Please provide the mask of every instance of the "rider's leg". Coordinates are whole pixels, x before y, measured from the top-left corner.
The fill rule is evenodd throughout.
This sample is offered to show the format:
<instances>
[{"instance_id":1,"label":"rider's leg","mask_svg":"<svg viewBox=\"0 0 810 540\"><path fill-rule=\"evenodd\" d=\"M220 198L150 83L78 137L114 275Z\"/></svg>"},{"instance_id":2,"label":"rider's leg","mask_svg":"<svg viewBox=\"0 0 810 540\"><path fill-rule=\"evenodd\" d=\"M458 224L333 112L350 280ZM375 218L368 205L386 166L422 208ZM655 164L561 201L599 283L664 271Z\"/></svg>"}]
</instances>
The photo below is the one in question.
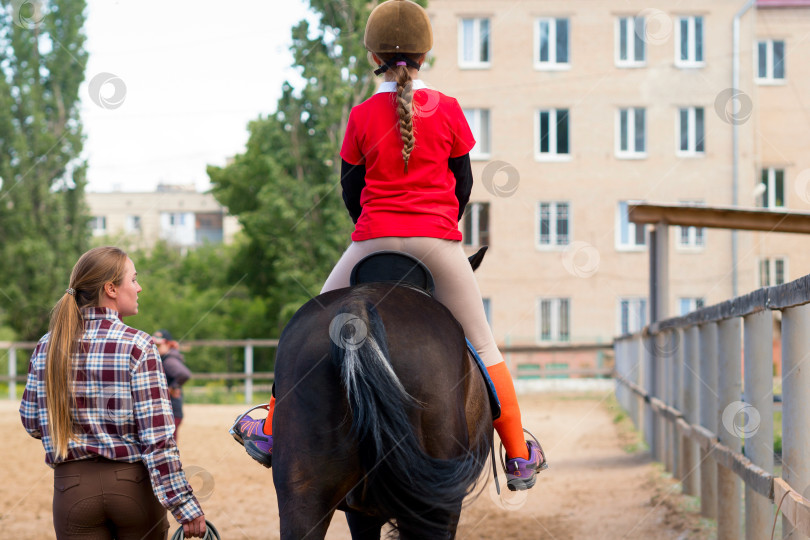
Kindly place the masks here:
<instances>
[{"instance_id":1,"label":"rider's leg","mask_svg":"<svg viewBox=\"0 0 810 540\"><path fill-rule=\"evenodd\" d=\"M492 379L501 404L501 416L493 424L501 439L509 457L529 459L529 453L524 437L520 410L511 376L498 349L486 318L478 284L460 242L429 238L409 238L404 241L406 251L418 257L433 273L436 286L435 297L449 309L461 324L468 338L482 359Z\"/></svg>"},{"instance_id":2,"label":"rider's leg","mask_svg":"<svg viewBox=\"0 0 810 540\"><path fill-rule=\"evenodd\" d=\"M275 396L271 396L269 403L268 410L268 414L266 420L263 425L263 433L266 435L272 436L272 421L275 404L276 401Z\"/></svg>"}]
</instances>

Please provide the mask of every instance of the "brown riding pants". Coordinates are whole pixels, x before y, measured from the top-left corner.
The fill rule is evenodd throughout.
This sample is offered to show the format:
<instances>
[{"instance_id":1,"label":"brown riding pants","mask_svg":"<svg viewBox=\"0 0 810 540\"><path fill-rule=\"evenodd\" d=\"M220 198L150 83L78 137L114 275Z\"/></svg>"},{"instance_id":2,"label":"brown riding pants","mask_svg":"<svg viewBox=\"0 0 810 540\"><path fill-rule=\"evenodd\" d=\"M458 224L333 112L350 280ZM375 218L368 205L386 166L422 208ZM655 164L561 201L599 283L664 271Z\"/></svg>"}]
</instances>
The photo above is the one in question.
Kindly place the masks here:
<instances>
[{"instance_id":1,"label":"brown riding pants","mask_svg":"<svg viewBox=\"0 0 810 540\"><path fill-rule=\"evenodd\" d=\"M98 458L89 460L69 461L57 465L54 472L53 518L57 540L165 540L168 535L169 524L166 511L153 493L147 469L142 463L119 462Z\"/></svg>"},{"instance_id":2,"label":"brown riding pants","mask_svg":"<svg viewBox=\"0 0 810 540\"><path fill-rule=\"evenodd\" d=\"M435 283L435 298L451 311L454 316L461 324L467 337L473 345L487 367L494 365L503 361L486 318L481 295L477 282L460 242L426 237L384 237L363 241L353 242L343 254L326 281L321 293L349 286L351 270L360 259L376 251L385 250L394 250L407 253L419 259L432 272Z\"/></svg>"}]
</instances>

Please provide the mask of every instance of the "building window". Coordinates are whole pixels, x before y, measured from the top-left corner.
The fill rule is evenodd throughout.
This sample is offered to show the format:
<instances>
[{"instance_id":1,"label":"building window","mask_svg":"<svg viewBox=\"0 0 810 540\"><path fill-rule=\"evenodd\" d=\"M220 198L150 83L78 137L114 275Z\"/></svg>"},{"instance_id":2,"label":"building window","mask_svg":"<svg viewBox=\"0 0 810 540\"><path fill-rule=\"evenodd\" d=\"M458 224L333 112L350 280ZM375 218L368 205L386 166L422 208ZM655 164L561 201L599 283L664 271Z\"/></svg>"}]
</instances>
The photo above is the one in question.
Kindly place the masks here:
<instances>
[{"instance_id":1,"label":"building window","mask_svg":"<svg viewBox=\"0 0 810 540\"><path fill-rule=\"evenodd\" d=\"M542 248L560 246L567 246L570 242L570 233L571 227L569 206L569 202L539 202L539 209L538 247Z\"/></svg>"},{"instance_id":2,"label":"building window","mask_svg":"<svg viewBox=\"0 0 810 540\"><path fill-rule=\"evenodd\" d=\"M763 258L759 260L759 287L764 287L780 285L784 284L787 279L787 258Z\"/></svg>"},{"instance_id":3,"label":"building window","mask_svg":"<svg viewBox=\"0 0 810 540\"><path fill-rule=\"evenodd\" d=\"M468 246L478 246L489 245L490 240L488 222L489 224L489 203L470 203L465 212L463 218L463 245Z\"/></svg>"},{"instance_id":4,"label":"building window","mask_svg":"<svg viewBox=\"0 0 810 540\"><path fill-rule=\"evenodd\" d=\"M169 225L174 227L177 226L185 226L185 214L181 213L169 213Z\"/></svg>"},{"instance_id":5,"label":"building window","mask_svg":"<svg viewBox=\"0 0 810 540\"><path fill-rule=\"evenodd\" d=\"M676 65L680 67L699 67L704 65L704 50L703 17L699 16L685 16L678 18L676 26Z\"/></svg>"},{"instance_id":6,"label":"building window","mask_svg":"<svg viewBox=\"0 0 810 540\"><path fill-rule=\"evenodd\" d=\"M679 316L684 316L692 312L705 306L705 302L704 298L698 297L683 297L679 299Z\"/></svg>"},{"instance_id":7,"label":"building window","mask_svg":"<svg viewBox=\"0 0 810 540\"><path fill-rule=\"evenodd\" d=\"M569 19L539 18L535 28L535 43L534 64L536 69L564 69L570 67L569 56Z\"/></svg>"},{"instance_id":8,"label":"building window","mask_svg":"<svg viewBox=\"0 0 810 540\"><path fill-rule=\"evenodd\" d=\"M701 107L690 107L686 108L679 108L678 113L678 128L679 138L678 155L689 156L701 155L705 153L705 130L704 109Z\"/></svg>"},{"instance_id":9,"label":"building window","mask_svg":"<svg viewBox=\"0 0 810 540\"><path fill-rule=\"evenodd\" d=\"M618 110L617 124L616 151L617 157L633 157L637 158L646 156L646 117L644 108L623 108Z\"/></svg>"},{"instance_id":10,"label":"building window","mask_svg":"<svg viewBox=\"0 0 810 540\"><path fill-rule=\"evenodd\" d=\"M785 79L785 42L780 40L765 40L757 42L757 81L763 83L782 81Z\"/></svg>"},{"instance_id":11,"label":"building window","mask_svg":"<svg viewBox=\"0 0 810 540\"><path fill-rule=\"evenodd\" d=\"M616 65L622 67L635 67L644 66L646 62L645 49L645 44L643 37L645 34L645 22L644 17L619 17L617 20L616 37L615 58Z\"/></svg>"},{"instance_id":12,"label":"building window","mask_svg":"<svg viewBox=\"0 0 810 540\"><path fill-rule=\"evenodd\" d=\"M766 168L761 170L761 183L759 189L763 191L759 201L759 206L763 208L774 209L785 207L784 176L784 169Z\"/></svg>"},{"instance_id":13,"label":"building window","mask_svg":"<svg viewBox=\"0 0 810 540\"><path fill-rule=\"evenodd\" d=\"M483 305L486 319L491 329L492 325L491 298L482 298Z\"/></svg>"},{"instance_id":14,"label":"building window","mask_svg":"<svg viewBox=\"0 0 810 540\"><path fill-rule=\"evenodd\" d=\"M538 129L538 139L536 145L536 159L546 159L558 157L567 157L570 153L569 128L569 113L568 109L549 109L547 110L539 110L537 115Z\"/></svg>"},{"instance_id":15,"label":"building window","mask_svg":"<svg viewBox=\"0 0 810 540\"><path fill-rule=\"evenodd\" d=\"M677 227L677 247L681 249L701 249L705 247L705 229L702 227L697 227L692 226L688 227Z\"/></svg>"},{"instance_id":16,"label":"building window","mask_svg":"<svg viewBox=\"0 0 810 540\"><path fill-rule=\"evenodd\" d=\"M619 298L619 335L631 334L640 331L646 326L647 316L647 302L646 298Z\"/></svg>"},{"instance_id":17,"label":"building window","mask_svg":"<svg viewBox=\"0 0 810 540\"><path fill-rule=\"evenodd\" d=\"M460 20L459 39L459 65L463 68L486 68L490 66L490 22L488 18L466 18Z\"/></svg>"},{"instance_id":18,"label":"building window","mask_svg":"<svg viewBox=\"0 0 810 540\"><path fill-rule=\"evenodd\" d=\"M570 341L570 299L566 298L544 298L539 300L538 304L539 314L538 320L539 324L538 331L538 335L539 341L545 342L566 341Z\"/></svg>"},{"instance_id":19,"label":"building window","mask_svg":"<svg viewBox=\"0 0 810 540\"><path fill-rule=\"evenodd\" d=\"M646 247L646 231L644 226L633 223L629 219L628 203L625 201L620 201L618 205L617 215L616 242L617 249L624 250L636 250Z\"/></svg>"},{"instance_id":20,"label":"building window","mask_svg":"<svg viewBox=\"0 0 810 540\"><path fill-rule=\"evenodd\" d=\"M94 216L90 219L89 224L91 231L94 236L98 236L105 235L107 232L106 216Z\"/></svg>"},{"instance_id":21,"label":"building window","mask_svg":"<svg viewBox=\"0 0 810 540\"><path fill-rule=\"evenodd\" d=\"M475 139L476 143L470 152L471 159L486 159L490 156L491 150L490 110L486 109L464 109L463 111Z\"/></svg>"},{"instance_id":22,"label":"building window","mask_svg":"<svg viewBox=\"0 0 810 540\"><path fill-rule=\"evenodd\" d=\"M684 250L700 250L704 248L706 244L705 228L692 226L686 227L676 226L676 248ZM706 204L702 201L690 200L692 201L680 201L681 203L696 206L703 206Z\"/></svg>"},{"instance_id":23,"label":"building window","mask_svg":"<svg viewBox=\"0 0 810 540\"><path fill-rule=\"evenodd\" d=\"M136 233L141 231L141 217L137 215L127 215L126 218L125 229L127 233Z\"/></svg>"}]
</instances>

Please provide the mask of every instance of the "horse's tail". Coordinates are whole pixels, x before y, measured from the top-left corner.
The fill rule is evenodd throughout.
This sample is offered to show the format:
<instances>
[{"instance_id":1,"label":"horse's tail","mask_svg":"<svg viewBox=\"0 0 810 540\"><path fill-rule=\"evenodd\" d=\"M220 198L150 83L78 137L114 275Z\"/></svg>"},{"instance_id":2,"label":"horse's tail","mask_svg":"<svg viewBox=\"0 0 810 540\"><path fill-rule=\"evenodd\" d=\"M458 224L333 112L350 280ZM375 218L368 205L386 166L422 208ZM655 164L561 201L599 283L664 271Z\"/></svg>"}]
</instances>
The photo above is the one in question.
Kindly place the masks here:
<instances>
[{"instance_id":1,"label":"horse's tail","mask_svg":"<svg viewBox=\"0 0 810 540\"><path fill-rule=\"evenodd\" d=\"M428 455L419 441L409 420L409 411L421 406L405 389L391 366L383 321L374 306L362 299L345 304L330 326L333 358L339 362L342 379L352 416L352 429L358 440L361 465L366 475L361 489L363 498L372 501L389 516L394 516L402 529L405 522L422 528L418 537L439 536L448 530L447 515L456 515L465 496L473 490L487 456L488 448L464 449L459 457L451 459L438 459Z\"/></svg>"}]
</instances>

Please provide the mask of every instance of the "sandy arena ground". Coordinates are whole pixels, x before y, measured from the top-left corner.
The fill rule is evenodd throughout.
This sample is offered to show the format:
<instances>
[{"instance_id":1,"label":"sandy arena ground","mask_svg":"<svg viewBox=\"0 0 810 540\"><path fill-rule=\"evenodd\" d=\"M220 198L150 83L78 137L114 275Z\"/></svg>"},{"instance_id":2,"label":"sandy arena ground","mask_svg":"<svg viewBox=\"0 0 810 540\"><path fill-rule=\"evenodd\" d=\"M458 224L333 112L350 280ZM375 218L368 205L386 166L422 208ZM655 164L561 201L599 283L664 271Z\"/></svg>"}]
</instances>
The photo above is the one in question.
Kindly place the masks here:
<instances>
[{"instance_id":1,"label":"sandy arena ground","mask_svg":"<svg viewBox=\"0 0 810 540\"><path fill-rule=\"evenodd\" d=\"M659 467L651 463L647 453L629 453L623 450L629 435L612 422L615 412L605 405L606 395L521 394L520 399L525 424L539 436L549 457L550 468L542 474L535 489L500 500L490 479L480 495L463 513L457 538L504 540L509 539L674 539L707 537L694 513L683 510L687 503L675 483L662 477ZM192 477L192 484L199 495L207 517L217 526L224 540L279 538L277 505L270 472L254 462L226 432L231 422L244 406L194 405L186 407L186 418L179 432L180 453L187 471L204 471ZM44 454L40 442L27 436L19 421L16 402L0 401L0 473L0 529L4 538L24 540L55 539L51 522L52 472L44 463ZM350 539L342 513L335 513L327 539ZM171 519L173 532L177 524Z\"/></svg>"}]
</instances>

